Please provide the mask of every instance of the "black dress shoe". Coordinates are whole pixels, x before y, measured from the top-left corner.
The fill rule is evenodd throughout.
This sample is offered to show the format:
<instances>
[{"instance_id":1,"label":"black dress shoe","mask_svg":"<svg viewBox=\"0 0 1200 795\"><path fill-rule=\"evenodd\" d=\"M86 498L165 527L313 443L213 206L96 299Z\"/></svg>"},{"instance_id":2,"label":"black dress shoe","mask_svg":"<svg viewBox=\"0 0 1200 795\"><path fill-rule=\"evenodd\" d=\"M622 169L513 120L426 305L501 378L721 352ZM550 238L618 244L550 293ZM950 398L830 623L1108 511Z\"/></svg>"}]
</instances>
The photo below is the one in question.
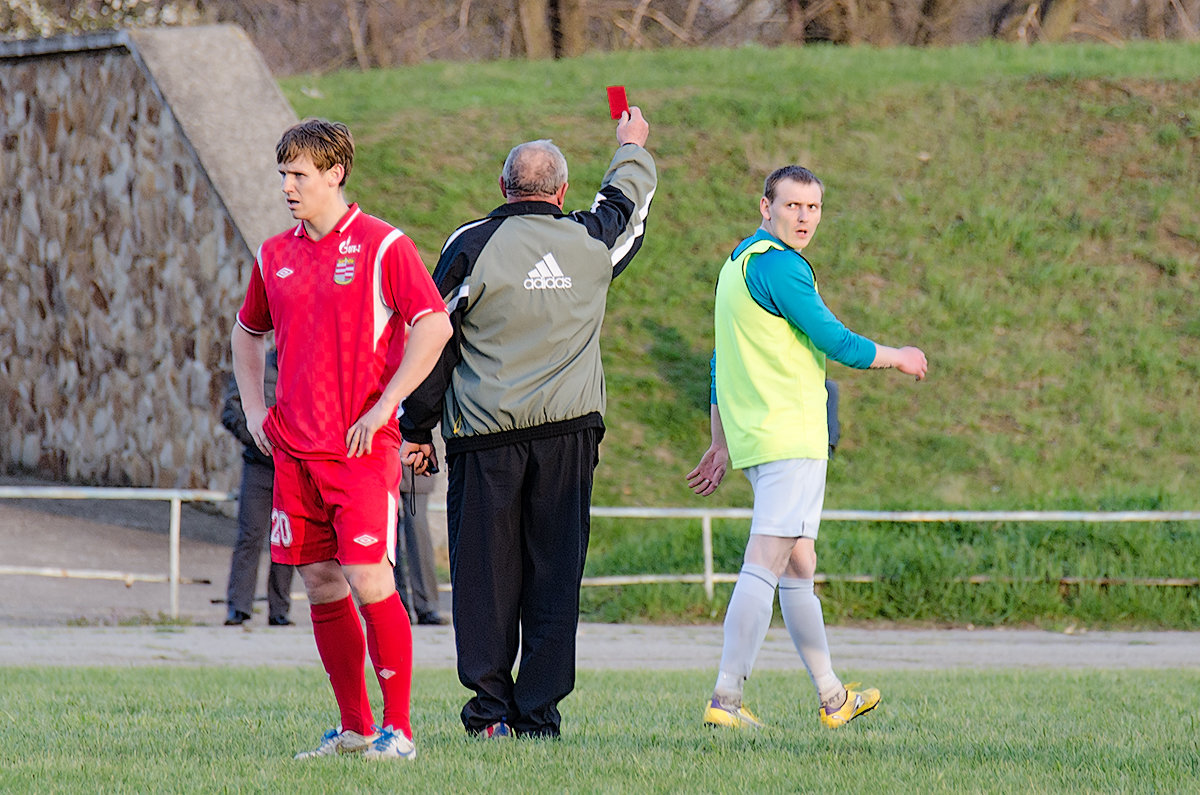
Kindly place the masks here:
<instances>
[{"instance_id":1,"label":"black dress shoe","mask_svg":"<svg viewBox=\"0 0 1200 795\"><path fill-rule=\"evenodd\" d=\"M438 613L434 612L418 616L417 625L430 625L445 626L451 623L449 619L442 616Z\"/></svg>"},{"instance_id":2,"label":"black dress shoe","mask_svg":"<svg viewBox=\"0 0 1200 795\"><path fill-rule=\"evenodd\" d=\"M234 610L229 612L224 623L225 626L238 626L243 624L250 619L250 615L240 611Z\"/></svg>"},{"instance_id":3,"label":"black dress shoe","mask_svg":"<svg viewBox=\"0 0 1200 795\"><path fill-rule=\"evenodd\" d=\"M291 626L295 623L285 616L270 616L268 622L269 626Z\"/></svg>"}]
</instances>

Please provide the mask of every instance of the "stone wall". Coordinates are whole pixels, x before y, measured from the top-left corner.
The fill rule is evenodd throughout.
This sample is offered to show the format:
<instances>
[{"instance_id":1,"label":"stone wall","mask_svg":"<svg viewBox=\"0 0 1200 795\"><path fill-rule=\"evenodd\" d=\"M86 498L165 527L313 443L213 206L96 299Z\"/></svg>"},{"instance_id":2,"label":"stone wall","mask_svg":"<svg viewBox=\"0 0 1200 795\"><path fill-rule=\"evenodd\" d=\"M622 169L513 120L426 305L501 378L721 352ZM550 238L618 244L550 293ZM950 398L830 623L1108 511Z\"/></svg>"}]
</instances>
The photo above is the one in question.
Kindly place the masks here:
<instances>
[{"instance_id":1,"label":"stone wall","mask_svg":"<svg viewBox=\"0 0 1200 795\"><path fill-rule=\"evenodd\" d=\"M91 46L0 58L0 464L6 470L25 469L62 481L111 485L233 489L240 473L239 446L218 422L222 393L230 365L229 334L253 261L252 252L154 79L127 40L118 35L111 46Z\"/></svg>"}]
</instances>

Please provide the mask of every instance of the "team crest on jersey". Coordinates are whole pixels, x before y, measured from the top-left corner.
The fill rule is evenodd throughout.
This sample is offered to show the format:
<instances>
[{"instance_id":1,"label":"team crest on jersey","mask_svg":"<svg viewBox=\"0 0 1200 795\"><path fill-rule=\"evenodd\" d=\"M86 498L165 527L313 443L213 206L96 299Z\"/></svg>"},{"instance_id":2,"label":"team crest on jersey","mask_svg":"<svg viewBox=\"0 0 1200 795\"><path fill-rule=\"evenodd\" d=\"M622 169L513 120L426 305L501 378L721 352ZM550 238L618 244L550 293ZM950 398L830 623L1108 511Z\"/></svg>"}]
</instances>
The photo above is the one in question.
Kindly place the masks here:
<instances>
[{"instance_id":1,"label":"team crest on jersey","mask_svg":"<svg viewBox=\"0 0 1200 795\"><path fill-rule=\"evenodd\" d=\"M335 267L333 279L336 285L346 285L351 283L354 277L355 261L355 257L345 257L337 259Z\"/></svg>"}]
</instances>

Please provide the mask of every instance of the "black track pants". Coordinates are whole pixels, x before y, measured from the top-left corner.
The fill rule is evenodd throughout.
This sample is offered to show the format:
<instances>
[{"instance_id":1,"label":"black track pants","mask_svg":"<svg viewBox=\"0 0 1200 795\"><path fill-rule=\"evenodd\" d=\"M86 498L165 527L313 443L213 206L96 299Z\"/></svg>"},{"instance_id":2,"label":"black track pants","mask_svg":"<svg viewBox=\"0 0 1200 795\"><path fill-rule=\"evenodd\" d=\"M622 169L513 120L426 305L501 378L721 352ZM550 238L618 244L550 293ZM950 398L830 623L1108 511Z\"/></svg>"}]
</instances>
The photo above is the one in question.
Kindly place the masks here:
<instances>
[{"instance_id":1,"label":"black track pants","mask_svg":"<svg viewBox=\"0 0 1200 795\"><path fill-rule=\"evenodd\" d=\"M575 678L575 638L578 621L579 591L589 539L591 490L602 429L586 429L573 433L448 456L448 534L459 681L477 694L463 708L461 718L467 731L478 731L502 719L519 732L557 736L562 719L556 705L573 689ZM520 647L520 669L514 682L512 671Z\"/></svg>"}]
</instances>

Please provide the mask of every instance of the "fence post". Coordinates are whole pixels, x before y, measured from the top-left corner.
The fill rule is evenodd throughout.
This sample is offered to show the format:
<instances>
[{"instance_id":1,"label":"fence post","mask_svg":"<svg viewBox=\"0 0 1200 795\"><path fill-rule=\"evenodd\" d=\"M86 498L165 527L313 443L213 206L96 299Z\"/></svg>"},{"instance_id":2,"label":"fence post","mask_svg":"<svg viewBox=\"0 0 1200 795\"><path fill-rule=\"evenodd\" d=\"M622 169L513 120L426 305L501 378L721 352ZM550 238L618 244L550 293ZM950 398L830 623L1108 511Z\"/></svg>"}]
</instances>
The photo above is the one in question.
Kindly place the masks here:
<instances>
[{"instance_id":1,"label":"fence post","mask_svg":"<svg viewBox=\"0 0 1200 795\"><path fill-rule=\"evenodd\" d=\"M168 575L170 606L170 617L174 619L178 618L179 612L180 549L181 499L176 495L170 502L169 557L169 571Z\"/></svg>"},{"instance_id":2,"label":"fence post","mask_svg":"<svg viewBox=\"0 0 1200 795\"><path fill-rule=\"evenodd\" d=\"M706 513L702 518L703 576L704 588L707 599L711 602L714 597L713 565L712 530L711 516Z\"/></svg>"}]
</instances>

